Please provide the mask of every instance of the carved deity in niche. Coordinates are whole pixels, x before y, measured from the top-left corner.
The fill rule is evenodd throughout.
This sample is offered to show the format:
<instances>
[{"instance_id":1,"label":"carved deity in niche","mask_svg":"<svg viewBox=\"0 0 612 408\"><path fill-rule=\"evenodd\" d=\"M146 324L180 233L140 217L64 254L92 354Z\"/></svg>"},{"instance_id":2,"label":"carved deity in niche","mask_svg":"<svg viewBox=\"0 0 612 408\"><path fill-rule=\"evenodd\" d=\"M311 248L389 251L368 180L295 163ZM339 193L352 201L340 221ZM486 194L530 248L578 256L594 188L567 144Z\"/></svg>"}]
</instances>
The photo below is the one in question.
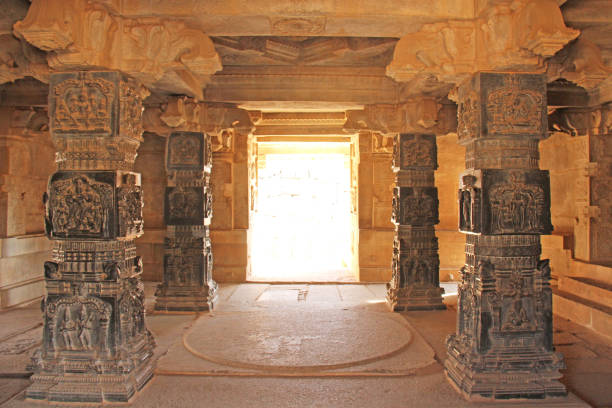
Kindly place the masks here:
<instances>
[{"instance_id":1,"label":"carved deity in niche","mask_svg":"<svg viewBox=\"0 0 612 408\"><path fill-rule=\"evenodd\" d=\"M173 136L170 140L169 150L170 154L169 162L171 165L194 166L201 164L202 152L201 140L199 136L190 134L182 134L179 136Z\"/></svg>"},{"instance_id":2,"label":"carved deity in niche","mask_svg":"<svg viewBox=\"0 0 612 408\"><path fill-rule=\"evenodd\" d=\"M535 329L535 325L532 323L525 306L525 301L531 298L531 291L525 285L525 280L520 270L513 270L511 274L506 288L502 292L502 298L511 298L503 303L506 305L501 330L508 331L512 331L531 330Z\"/></svg>"},{"instance_id":3,"label":"carved deity in niche","mask_svg":"<svg viewBox=\"0 0 612 408\"><path fill-rule=\"evenodd\" d=\"M491 216L490 223L491 232L496 233L536 233L543 228L542 218L545 208L545 196L544 191L539 185L529 185L525 184L522 175L518 173L511 174L509 183L499 183L493 186L489 192L489 200Z\"/></svg>"},{"instance_id":4,"label":"carved deity in niche","mask_svg":"<svg viewBox=\"0 0 612 408\"><path fill-rule=\"evenodd\" d=\"M480 201L479 194L480 190L475 188L476 177L472 175L466 175L462 177L462 187L459 191L458 195L460 212L459 217L459 226L462 231L468 231L479 232L479 226L480 222L478 218L480 213L479 206Z\"/></svg>"},{"instance_id":5,"label":"carved deity in niche","mask_svg":"<svg viewBox=\"0 0 612 408\"><path fill-rule=\"evenodd\" d=\"M509 75L505 77L503 87L490 92L487 98L487 126L491 134L502 133L539 134L542 130L542 121L543 95L539 92L527 89L520 89L519 78L515 75Z\"/></svg>"},{"instance_id":6,"label":"carved deity in niche","mask_svg":"<svg viewBox=\"0 0 612 408\"><path fill-rule=\"evenodd\" d=\"M133 174L126 174L124 177L124 184L117 190L117 200L119 215L119 221L120 235L125 236L130 234L139 232L142 228L143 219L142 214L142 191L140 186L136 185L136 176Z\"/></svg>"},{"instance_id":7,"label":"carved deity in niche","mask_svg":"<svg viewBox=\"0 0 612 408\"><path fill-rule=\"evenodd\" d=\"M480 123L479 113L480 107L478 101L478 96L473 91L470 94L463 98L458 107L458 124L457 129L459 138L476 137L478 133Z\"/></svg>"},{"instance_id":8,"label":"carved deity in niche","mask_svg":"<svg viewBox=\"0 0 612 408\"><path fill-rule=\"evenodd\" d=\"M107 232L108 226L109 211L111 206L113 190L111 186L105 183L95 182L83 174L66 179L57 180L52 183L50 204L52 225L54 234L100 234Z\"/></svg>"},{"instance_id":9,"label":"carved deity in niche","mask_svg":"<svg viewBox=\"0 0 612 408\"><path fill-rule=\"evenodd\" d=\"M405 286L409 284L426 285L429 279L430 263L425 260L412 258L408 258L402 262L401 273L401 280L400 285Z\"/></svg>"},{"instance_id":10,"label":"carved deity in niche","mask_svg":"<svg viewBox=\"0 0 612 408\"><path fill-rule=\"evenodd\" d=\"M93 78L90 74L83 72L78 79L67 79L55 85L51 94L55 102L55 108L53 120L54 132L60 133L73 132L111 132L111 98L114 93L115 84L100 78Z\"/></svg>"},{"instance_id":11,"label":"carved deity in niche","mask_svg":"<svg viewBox=\"0 0 612 408\"><path fill-rule=\"evenodd\" d=\"M46 307L47 323L50 327L51 339L55 350L82 351L94 350L98 345L101 351L106 348L106 340L108 333L108 326L111 310L110 305L99 299L86 296L78 296L74 297L63 298L50 302Z\"/></svg>"}]
</instances>

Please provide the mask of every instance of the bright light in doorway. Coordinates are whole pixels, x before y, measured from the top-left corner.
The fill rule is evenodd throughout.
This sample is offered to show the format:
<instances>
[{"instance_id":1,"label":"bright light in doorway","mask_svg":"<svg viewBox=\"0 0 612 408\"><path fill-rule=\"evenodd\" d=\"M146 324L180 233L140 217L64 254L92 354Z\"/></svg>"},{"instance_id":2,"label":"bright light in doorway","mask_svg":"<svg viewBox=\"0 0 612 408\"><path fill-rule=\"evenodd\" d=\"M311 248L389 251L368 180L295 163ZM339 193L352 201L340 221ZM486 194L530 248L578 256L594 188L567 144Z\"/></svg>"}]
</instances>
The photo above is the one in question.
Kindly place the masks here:
<instances>
[{"instance_id":1,"label":"bright light in doorway","mask_svg":"<svg viewBox=\"0 0 612 408\"><path fill-rule=\"evenodd\" d=\"M284 143L291 146L267 146L268 154L262 154L260 148L256 210L251 215L252 238L250 244L251 279L274 281L325 281L354 280L351 270L352 256L351 245L352 223L351 210L350 159L348 143L330 143L335 146L331 151L322 148L320 152L312 153L315 142L300 143ZM299 149L297 145L307 145L308 149Z\"/></svg>"}]
</instances>

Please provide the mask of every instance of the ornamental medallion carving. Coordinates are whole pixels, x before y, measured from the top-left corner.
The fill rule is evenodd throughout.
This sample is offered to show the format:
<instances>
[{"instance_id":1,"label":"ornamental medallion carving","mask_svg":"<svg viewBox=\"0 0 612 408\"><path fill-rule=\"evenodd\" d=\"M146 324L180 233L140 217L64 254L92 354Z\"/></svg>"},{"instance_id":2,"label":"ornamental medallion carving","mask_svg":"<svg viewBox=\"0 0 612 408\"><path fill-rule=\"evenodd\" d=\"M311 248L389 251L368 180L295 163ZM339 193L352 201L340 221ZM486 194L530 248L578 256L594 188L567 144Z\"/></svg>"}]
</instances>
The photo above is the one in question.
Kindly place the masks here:
<instances>
[{"instance_id":1,"label":"ornamental medallion carving","mask_svg":"<svg viewBox=\"0 0 612 408\"><path fill-rule=\"evenodd\" d=\"M77 77L69 78L52 85L50 93L52 109L51 111L52 129L54 133L83 133L110 134L112 130L112 120L116 87L115 83L87 72L79 72Z\"/></svg>"},{"instance_id":2,"label":"ornamental medallion carving","mask_svg":"<svg viewBox=\"0 0 612 408\"><path fill-rule=\"evenodd\" d=\"M111 233L111 227L110 223L112 215L113 197L113 184L97 181L83 174L65 178L61 178L50 183L50 220L52 227L52 235L60 237L74 236L79 237L109 237Z\"/></svg>"}]
</instances>

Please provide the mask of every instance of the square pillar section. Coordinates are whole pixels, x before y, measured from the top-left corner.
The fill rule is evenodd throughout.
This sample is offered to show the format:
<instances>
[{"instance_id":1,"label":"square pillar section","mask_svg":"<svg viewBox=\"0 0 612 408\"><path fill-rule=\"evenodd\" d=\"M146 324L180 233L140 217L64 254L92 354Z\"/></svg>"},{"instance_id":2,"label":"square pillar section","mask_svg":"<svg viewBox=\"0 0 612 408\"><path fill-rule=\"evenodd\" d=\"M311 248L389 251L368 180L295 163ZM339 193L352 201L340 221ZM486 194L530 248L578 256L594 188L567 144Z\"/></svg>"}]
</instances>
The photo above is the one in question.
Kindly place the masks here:
<instances>
[{"instance_id":1,"label":"square pillar section","mask_svg":"<svg viewBox=\"0 0 612 408\"><path fill-rule=\"evenodd\" d=\"M452 384L469 400L525 398L538 399L567 396L566 388L559 382L559 369L564 368L563 357L553 349L552 304L549 261L540 259L541 250L540 235L551 233L549 173L538 169L538 142L547 136L546 75L509 73L478 73L459 88L458 131L459 143L466 145L466 170L461 176L459 194L459 230L466 235L466 261L461 271L461 280L458 291L457 332L447 338L446 374Z\"/></svg>"},{"instance_id":2,"label":"square pillar section","mask_svg":"<svg viewBox=\"0 0 612 408\"><path fill-rule=\"evenodd\" d=\"M427 134L398 134L394 143L393 170L396 174L396 182L392 206L392 221L395 225L395 234L392 265L392 280L387 285L387 304L394 311L446 309L442 299L443 290L439 285L439 266L438 243L435 233L435 226L438 222L438 198L437 189L434 185L434 172L437 167L437 152L435 135Z\"/></svg>"},{"instance_id":3,"label":"square pillar section","mask_svg":"<svg viewBox=\"0 0 612 408\"><path fill-rule=\"evenodd\" d=\"M44 329L41 348L35 352L29 369L34 372L31 385L26 391L26 398L59 403L85 403L126 402L152 378L154 340L144 324L144 288L141 281L142 261L136 254L135 239L143 234L141 175L132 171L141 137L142 100L147 91L115 71L100 72L71 72L52 74L50 78L49 103L50 129L57 150L56 159L58 171L51 176L45 196L46 209L45 221L46 233L53 242L52 259L44 264L46 295L42 303Z\"/></svg>"},{"instance_id":4,"label":"square pillar section","mask_svg":"<svg viewBox=\"0 0 612 408\"><path fill-rule=\"evenodd\" d=\"M212 154L210 137L206 134L195 132L174 132L168 138L166 148L166 167L168 182L165 194L165 206L164 215L167 228L165 243L163 282L157 288L155 310L168 312L179 311L196 311L212 310L217 299L217 284L212 278L213 263L210 236L210 226L212 215L212 193L210 183L210 177L212 165Z\"/></svg>"}]
</instances>

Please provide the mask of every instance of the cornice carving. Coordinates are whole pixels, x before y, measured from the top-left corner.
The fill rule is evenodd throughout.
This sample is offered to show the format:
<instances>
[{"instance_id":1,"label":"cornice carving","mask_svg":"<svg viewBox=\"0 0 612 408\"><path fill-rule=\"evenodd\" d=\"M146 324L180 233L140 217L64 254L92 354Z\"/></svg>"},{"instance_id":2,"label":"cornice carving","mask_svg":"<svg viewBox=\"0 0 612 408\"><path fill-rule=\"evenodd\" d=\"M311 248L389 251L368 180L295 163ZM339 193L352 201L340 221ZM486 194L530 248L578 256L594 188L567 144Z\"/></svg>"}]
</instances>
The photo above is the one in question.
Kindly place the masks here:
<instances>
[{"instance_id":1,"label":"cornice carving","mask_svg":"<svg viewBox=\"0 0 612 408\"><path fill-rule=\"evenodd\" d=\"M212 74L222 68L220 60L209 37L199 30L191 28L181 21L150 17L134 19L112 14L102 5L80 0L33 0L25 18L14 25L14 34L42 50L48 52L47 60L51 68L57 70L73 70L91 67L101 67L121 71L137 79L150 89L166 92L186 94L198 99L203 99L202 90Z\"/></svg>"},{"instance_id":2,"label":"cornice carving","mask_svg":"<svg viewBox=\"0 0 612 408\"><path fill-rule=\"evenodd\" d=\"M600 49L597 45L581 36L573 42L553 56L548 62L547 69L548 80L551 82L559 78L563 78L573 83L582 87L587 91L591 91L598 87L601 83L612 76L612 68L606 66L603 61Z\"/></svg>"},{"instance_id":3,"label":"cornice carving","mask_svg":"<svg viewBox=\"0 0 612 408\"><path fill-rule=\"evenodd\" d=\"M474 72L490 70L542 70L544 58L551 57L567 43L579 36L579 31L566 27L557 3L550 0L524 0L511 3L507 2L500 3L481 13L479 17L471 20L454 20L424 25L420 31L406 35L400 39L395 49L393 60L387 67L387 75L398 81L410 81L425 74L434 74L440 81L458 83Z\"/></svg>"},{"instance_id":4,"label":"cornice carving","mask_svg":"<svg viewBox=\"0 0 612 408\"><path fill-rule=\"evenodd\" d=\"M346 112L347 120L344 125L345 132L357 132L363 130L369 130L384 134L414 132L425 132L437 134L445 134L456 130L456 106L452 104L441 104L431 97L410 101L399 104L388 104L366 105L363 110L350 110Z\"/></svg>"},{"instance_id":5,"label":"cornice carving","mask_svg":"<svg viewBox=\"0 0 612 408\"><path fill-rule=\"evenodd\" d=\"M253 124L246 110L222 104L210 104L198 102L191 98L185 97L169 97L166 103L153 106L147 106L144 112L143 119L144 128L146 132L153 133L166 137L177 130L203 132L213 135L223 135L220 139L226 139L235 132L248 133L252 131Z\"/></svg>"}]
</instances>

